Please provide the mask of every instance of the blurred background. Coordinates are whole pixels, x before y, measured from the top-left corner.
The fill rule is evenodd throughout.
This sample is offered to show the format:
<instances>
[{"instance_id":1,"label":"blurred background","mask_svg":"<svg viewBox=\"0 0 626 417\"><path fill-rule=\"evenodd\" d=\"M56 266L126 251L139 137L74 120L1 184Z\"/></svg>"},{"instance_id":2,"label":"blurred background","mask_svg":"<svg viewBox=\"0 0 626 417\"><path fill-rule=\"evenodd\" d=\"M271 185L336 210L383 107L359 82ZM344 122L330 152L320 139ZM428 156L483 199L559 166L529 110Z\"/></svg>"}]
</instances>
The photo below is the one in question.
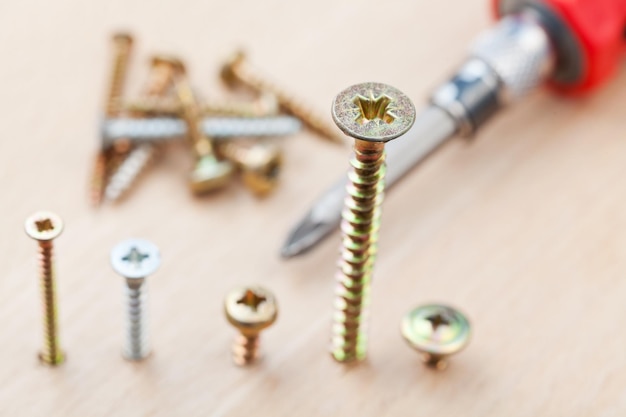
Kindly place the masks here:
<instances>
[{"instance_id":1,"label":"blurred background","mask_svg":"<svg viewBox=\"0 0 626 417\"><path fill-rule=\"evenodd\" d=\"M188 191L187 179L192 163L187 146L170 146L125 200L93 209L87 197L111 65L111 37L116 30L134 34L135 42L125 96L138 97L144 86L153 53L173 54L183 59L196 94L209 100L232 97L219 78L220 65L237 50L244 48L253 64L332 123L329 106L338 91L363 80L389 83L409 95L420 110L433 88L448 77L466 55L469 41L492 23L487 0L423 1L237 1L127 1L85 2L62 0L8 2L0 5L0 115L3 137L0 141L0 319L0 414L30 416L207 416L407 415L426 416L622 415L626 405L623 387L626 383L625 334L620 331L626 286L622 278L626 263L626 213L624 117L625 70L592 95L569 100L542 89L501 114L470 140L454 139L390 191L385 202L372 298L369 360L351 369L334 363L327 352L339 236L337 232L307 255L286 262L278 256L287 234L319 194L346 173L351 140L339 147L306 130L279 140L285 158L278 188L264 199L253 196L240 181L212 195L197 197ZM150 281L151 330L155 354L143 364L129 364L121 359L122 321L121 278L111 271L108 258L111 247L127 237L144 237L159 244L164 264ZM60 333L69 360L54 370L37 363L41 323L34 243L23 234L23 219L38 209L54 210L65 219L66 229L57 242ZM475 332L470 346L442 373L428 371L399 335L400 318L415 305L431 301L449 302L467 312ZM263 336L264 362L250 369L238 369L230 363L229 350L234 331L223 318L222 296L234 285L254 282L273 289L280 305L279 322Z\"/></svg>"}]
</instances>

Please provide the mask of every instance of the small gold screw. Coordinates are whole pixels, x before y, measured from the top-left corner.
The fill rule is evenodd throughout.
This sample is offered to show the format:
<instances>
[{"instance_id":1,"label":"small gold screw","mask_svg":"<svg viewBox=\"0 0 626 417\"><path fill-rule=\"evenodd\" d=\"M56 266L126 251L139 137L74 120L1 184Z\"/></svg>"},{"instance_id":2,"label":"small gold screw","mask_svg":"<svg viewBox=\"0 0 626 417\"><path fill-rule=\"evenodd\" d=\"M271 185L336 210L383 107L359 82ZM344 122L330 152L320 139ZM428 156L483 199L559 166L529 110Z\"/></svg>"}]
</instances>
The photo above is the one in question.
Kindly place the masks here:
<instances>
[{"instance_id":1,"label":"small gold screw","mask_svg":"<svg viewBox=\"0 0 626 417\"><path fill-rule=\"evenodd\" d=\"M59 343L54 263L53 248L53 240L60 235L63 229L63 223L59 216L50 212L41 211L34 214L25 220L25 230L28 236L37 241L39 246L38 262L39 266L39 275L41 283L44 317L44 346L39 356L41 362L54 366L63 363L65 357Z\"/></svg>"},{"instance_id":2,"label":"small gold screw","mask_svg":"<svg viewBox=\"0 0 626 417\"><path fill-rule=\"evenodd\" d=\"M106 102L106 116L113 117L119 114L121 101L125 82L127 77L128 69L128 65L133 43L133 39L131 35L126 33L115 33L112 38L114 50L113 65L111 72L111 77L109 87L109 91Z\"/></svg>"},{"instance_id":3,"label":"small gold screw","mask_svg":"<svg viewBox=\"0 0 626 417\"><path fill-rule=\"evenodd\" d=\"M365 359L367 352L367 311L373 268L377 252L377 243L384 187L385 164L384 143L402 135L413 125L415 118L415 108L410 99L397 89L381 83L362 83L350 87L340 92L333 102L332 115L339 128L348 135L355 138L354 153L348 175L347 195L342 215L341 229L343 242L337 275L338 284L336 288L332 332L331 353L335 360L342 362L359 361Z\"/></svg>"},{"instance_id":4,"label":"small gold screw","mask_svg":"<svg viewBox=\"0 0 626 417\"><path fill-rule=\"evenodd\" d=\"M275 189L279 181L279 176L282 165L282 153L279 147L268 143L249 142L245 143L237 141L222 141L217 144L217 150L219 154L232 161L240 168L244 184L254 193L259 196L265 196Z\"/></svg>"},{"instance_id":5,"label":"small gold screw","mask_svg":"<svg viewBox=\"0 0 626 417\"><path fill-rule=\"evenodd\" d=\"M238 51L222 66L221 73L221 78L228 86L233 87L239 85L243 85L259 93L271 93L276 97L281 107L287 112L299 118L308 128L322 136L322 137L339 144L343 144L343 140L337 133L335 129L321 116L317 114L311 109L266 78L253 68L243 51Z\"/></svg>"},{"instance_id":6,"label":"small gold screw","mask_svg":"<svg viewBox=\"0 0 626 417\"><path fill-rule=\"evenodd\" d=\"M278 313L278 307L274 295L268 290L258 286L250 286L235 288L227 294L224 304L224 310L228 321L239 330L240 334L235 340L232 349L232 357L235 364L241 366L253 363L259 356L258 348L260 332L274 323Z\"/></svg>"},{"instance_id":7,"label":"small gold screw","mask_svg":"<svg viewBox=\"0 0 626 417\"><path fill-rule=\"evenodd\" d=\"M422 354L423 360L427 366L442 370L447 367L447 357L458 352L468 345L471 335L471 326L466 316L454 308L438 304L431 304L418 307L405 314L401 324L401 334L410 346Z\"/></svg>"},{"instance_id":8,"label":"small gold screw","mask_svg":"<svg viewBox=\"0 0 626 417\"><path fill-rule=\"evenodd\" d=\"M132 36L126 33L117 33L112 36L113 52L113 59L112 68L110 74L109 89L107 94L104 113L106 117L114 117L119 115L121 111L121 105L124 86L127 77L128 65L132 49L133 41ZM112 151L101 144L96 155L92 171L90 183L90 196L91 204L96 207L101 204L107 180L113 170L112 163Z\"/></svg>"},{"instance_id":9,"label":"small gold screw","mask_svg":"<svg viewBox=\"0 0 626 417\"><path fill-rule=\"evenodd\" d=\"M182 115L188 127L188 133L196 159L196 163L191 175L189 184L192 191L197 194L202 194L213 191L226 185L234 173L232 162L218 159L215 154L212 140L205 135L201 127L201 111L186 74L184 66L181 64L175 67L176 73L174 80L175 89L182 106Z\"/></svg>"}]
</instances>

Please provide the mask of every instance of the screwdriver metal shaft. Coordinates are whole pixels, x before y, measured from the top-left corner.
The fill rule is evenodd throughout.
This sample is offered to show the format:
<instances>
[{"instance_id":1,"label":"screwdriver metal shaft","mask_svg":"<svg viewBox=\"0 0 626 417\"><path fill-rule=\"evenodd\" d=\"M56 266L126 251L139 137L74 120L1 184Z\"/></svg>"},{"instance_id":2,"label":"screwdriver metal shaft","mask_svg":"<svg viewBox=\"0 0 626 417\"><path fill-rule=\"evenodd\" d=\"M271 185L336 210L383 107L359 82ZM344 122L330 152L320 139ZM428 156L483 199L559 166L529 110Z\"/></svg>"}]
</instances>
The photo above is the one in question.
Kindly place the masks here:
<instances>
[{"instance_id":1,"label":"screwdriver metal shaft","mask_svg":"<svg viewBox=\"0 0 626 417\"><path fill-rule=\"evenodd\" d=\"M452 117L441 109L433 106L428 108L418 115L414 125L403 137L389 143L386 147L387 156L386 187L390 187L401 179L407 172L455 134L456 130L456 124ZM285 245L282 249L281 254L285 259L305 252L337 228L341 220L341 213L346 186L345 178L333 185L318 199L304 218L290 234Z\"/></svg>"}]
</instances>

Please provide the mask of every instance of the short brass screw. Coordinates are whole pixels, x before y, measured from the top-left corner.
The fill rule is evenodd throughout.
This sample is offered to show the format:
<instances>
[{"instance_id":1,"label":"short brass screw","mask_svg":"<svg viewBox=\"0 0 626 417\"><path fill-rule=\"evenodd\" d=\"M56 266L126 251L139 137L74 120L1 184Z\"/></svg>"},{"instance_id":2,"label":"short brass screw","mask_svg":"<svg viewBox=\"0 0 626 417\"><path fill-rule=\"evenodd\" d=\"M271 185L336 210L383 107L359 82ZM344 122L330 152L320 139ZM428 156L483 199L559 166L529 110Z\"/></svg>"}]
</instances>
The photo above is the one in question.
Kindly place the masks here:
<instances>
[{"instance_id":1,"label":"short brass screw","mask_svg":"<svg viewBox=\"0 0 626 417\"><path fill-rule=\"evenodd\" d=\"M216 144L218 153L236 164L241 171L242 178L246 187L258 196L265 196L274 190L278 184L280 171L282 166L282 152L279 147L268 143L250 142L226 141L221 141Z\"/></svg>"},{"instance_id":2,"label":"short brass screw","mask_svg":"<svg viewBox=\"0 0 626 417\"><path fill-rule=\"evenodd\" d=\"M221 77L226 84L232 87L239 85L245 86L259 93L271 93L276 97L281 107L287 112L299 118L309 129L319 134L324 138L339 144L343 144L342 138L328 122L326 122L325 118L317 114L300 100L295 98L290 94L259 73L249 62L244 52L238 51L222 66L221 73Z\"/></svg>"},{"instance_id":3,"label":"short brass screw","mask_svg":"<svg viewBox=\"0 0 626 417\"><path fill-rule=\"evenodd\" d=\"M175 67L176 73L174 80L175 89L182 106L182 115L188 127L188 135L192 143L192 148L196 157L196 163L191 175L189 183L191 190L196 194L203 194L223 187L228 183L234 172L234 168L231 162L218 159L215 154L212 140L203 132L201 125L202 120L200 107L187 78L184 66L181 64Z\"/></svg>"},{"instance_id":4,"label":"short brass screw","mask_svg":"<svg viewBox=\"0 0 626 417\"><path fill-rule=\"evenodd\" d=\"M234 289L227 294L224 303L224 310L228 321L239 330L240 334L235 340L232 349L232 357L235 364L241 366L252 364L259 356L259 333L274 323L278 313L278 307L274 295L267 289L257 286L247 286Z\"/></svg>"},{"instance_id":5,"label":"short brass screw","mask_svg":"<svg viewBox=\"0 0 626 417\"><path fill-rule=\"evenodd\" d=\"M348 177L347 194L342 215L342 247L337 276L338 284L335 295L331 350L333 358L340 362L351 362L365 359L367 352L367 311L373 267L377 251L377 242L383 196L385 168L384 161L384 143L402 135L413 125L415 118L415 108L409 98L395 88L381 83L364 83L352 86L344 90L335 98L332 108L333 119L342 131L355 139L354 152Z\"/></svg>"},{"instance_id":6,"label":"short brass screw","mask_svg":"<svg viewBox=\"0 0 626 417\"><path fill-rule=\"evenodd\" d=\"M44 211L33 213L25 222L25 230L27 235L38 242L39 251L38 255L39 275L41 285L44 316L44 346L38 357L43 363L53 366L63 363L65 356L60 347L58 329L57 307L55 281L55 269L53 251L53 240L61 234L63 229L63 223L60 217L53 213Z\"/></svg>"},{"instance_id":7,"label":"short brass screw","mask_svg":"<svg viewBox=\"0 0 626 417\"><path fill-rule=\"evenodd\" d=\"M471 337L471 326L466 316L455 308L439 304L431 304L418 307L407 313L401 321L401 332L403 337L409 345L420 353L426 365L433 368L441 370L445 369L447 365L447 357L460 351L466 347Z\"/></svg>"}]
</instances>

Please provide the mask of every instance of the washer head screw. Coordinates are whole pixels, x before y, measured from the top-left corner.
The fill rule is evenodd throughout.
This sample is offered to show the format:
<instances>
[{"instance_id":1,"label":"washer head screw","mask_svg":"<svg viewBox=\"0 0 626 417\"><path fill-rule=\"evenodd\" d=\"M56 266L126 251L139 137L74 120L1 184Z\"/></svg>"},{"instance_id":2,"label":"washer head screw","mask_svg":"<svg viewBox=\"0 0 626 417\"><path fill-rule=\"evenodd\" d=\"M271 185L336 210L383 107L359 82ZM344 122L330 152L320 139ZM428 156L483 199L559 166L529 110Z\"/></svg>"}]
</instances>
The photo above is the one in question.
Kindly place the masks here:
<instances>
[{"instance_id":1,"label":"washer head screw","mask_svg":"<svg viewBox=\"0 0 626 417\"><path fill-rule=\"evenodd\" d=\"M260 356L258 352L259 336L260 332L273 324L278 316L278 306L274 295L268 290L259 286L247 286L233 289L227 295L224 302L224 311L228 322L238 329L241 335L233 343L232 354L234 363L240 366L251 364Z\"/></svg>"},{"instance_id":2,"label":"washer head screw","mask_svg":"<svg viewBox=\"0 0 626 417\"><path fill-rule=\"evenodd\" d=\"M423 360L429 366L441 370L445 369L447 365L446 358L460 351L467 346L471 337L471 326L465 315L459 311L451 307L439 304L430 304L417 307L406 314L401 322L401 334L410 346L422 354Z\"/></svg>"}]
</instances>

